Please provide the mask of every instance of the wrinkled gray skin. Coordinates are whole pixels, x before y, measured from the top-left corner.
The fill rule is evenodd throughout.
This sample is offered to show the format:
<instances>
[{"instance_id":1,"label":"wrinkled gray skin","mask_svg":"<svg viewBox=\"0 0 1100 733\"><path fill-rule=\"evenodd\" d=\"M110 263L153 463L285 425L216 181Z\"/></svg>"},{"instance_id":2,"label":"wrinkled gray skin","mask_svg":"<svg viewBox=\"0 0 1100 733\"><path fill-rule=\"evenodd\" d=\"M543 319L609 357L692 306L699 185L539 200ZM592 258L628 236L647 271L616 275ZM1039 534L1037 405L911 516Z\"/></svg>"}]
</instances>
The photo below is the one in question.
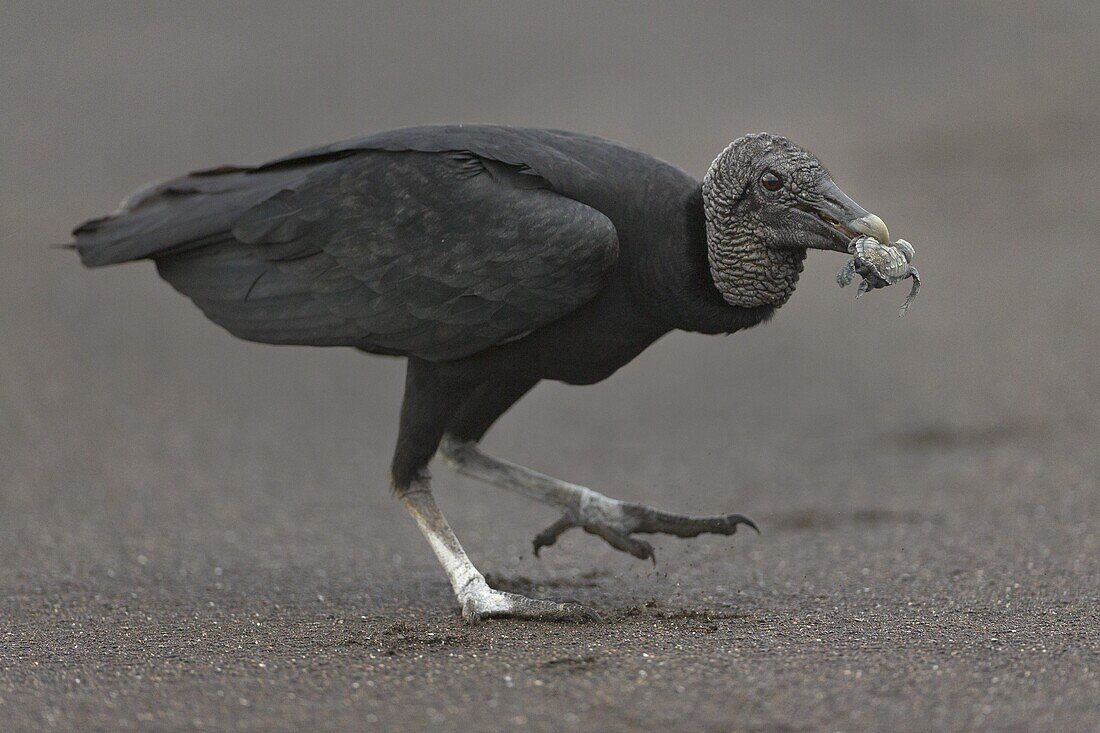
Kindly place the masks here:
<instances>
[{"instance_id":1,"label":"wrinkled gray skin","mask_svg":"<svg viewBox=\"0 0 1100 733\"><path fill-rule=\"evenodd\" d=\"M706 226L709 270L716 288L728 304L749 308L761 306L779 307L789 299L802 272L808 246L845 252L852 237L863 234L889 241L889 234L882 220L858 206L838 188L823 165L812 154L783 137L762 133L743 136L732 143L714 160L702 182ZM761 174L771 171L782 183L774 192L762 186Z\"/></svg>"},{"instance_id":2,"label":"wrinkled gray skin","mask_svg":"<svg viewBox=\"0 0 1100 733\"><path fill-rule=\"evenodd\" d=\"M837 281L841 288L846 287L858 273L863 278L857 293L857 298L873 289L893 285L907 278L913 278L913 283L910 293L899 310L899 317L904 316L920 289L921 283L919 272L910 264L915 256L915 250L907 241L900 239L891 244L885 244L871 237L863 236L853 239L848 248L853 257L837 274Z\"/></svg>"}]
</instances>

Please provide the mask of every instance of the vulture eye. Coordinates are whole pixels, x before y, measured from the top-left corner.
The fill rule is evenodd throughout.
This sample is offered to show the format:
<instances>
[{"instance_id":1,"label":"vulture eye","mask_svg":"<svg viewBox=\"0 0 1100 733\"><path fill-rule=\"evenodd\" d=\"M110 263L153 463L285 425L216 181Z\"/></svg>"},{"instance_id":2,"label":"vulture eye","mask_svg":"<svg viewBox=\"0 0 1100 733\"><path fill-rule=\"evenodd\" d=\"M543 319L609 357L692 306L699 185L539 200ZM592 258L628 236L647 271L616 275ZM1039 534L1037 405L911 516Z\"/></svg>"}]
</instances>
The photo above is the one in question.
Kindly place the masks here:
<instances>
[{"instance_id":1,"label":"vulture eye","mask_svg":"<svg viewBox=\"0 0 1100 733\"><path fill-rule=\"evenodd\" d=\"M778 175L771 171L765 171L760 177L760 182L763 188L770 192L778 191L783 185L783 181Z\"/></svg>"}]
</instances>

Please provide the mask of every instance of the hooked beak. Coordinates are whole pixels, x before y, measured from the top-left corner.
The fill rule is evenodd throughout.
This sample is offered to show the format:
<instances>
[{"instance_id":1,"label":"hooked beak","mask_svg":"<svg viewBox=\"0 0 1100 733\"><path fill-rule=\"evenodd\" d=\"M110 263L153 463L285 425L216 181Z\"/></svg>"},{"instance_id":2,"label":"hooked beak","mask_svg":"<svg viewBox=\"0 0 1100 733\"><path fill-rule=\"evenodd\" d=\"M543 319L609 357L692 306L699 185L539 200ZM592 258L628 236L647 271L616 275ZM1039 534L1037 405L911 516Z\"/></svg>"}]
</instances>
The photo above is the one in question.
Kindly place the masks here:
<instances>
[{"instance_id":1,"label":"hooked beak","mask_svg":"<svg viewBox=\"0 0 1100 733\"><path fill-rule=\"evenodd\" d=\"M838 236L832 238L828 245L820 248L846 252L850 240L860 235L865 235L873 238L884 244L888 244L890 240L888 228L881 218L868 212L844 193L829 179L821 184L821 192L823 199L820 205L814 207L809 211L816 216L835 231Z\"/></svg>"}]
</instances>

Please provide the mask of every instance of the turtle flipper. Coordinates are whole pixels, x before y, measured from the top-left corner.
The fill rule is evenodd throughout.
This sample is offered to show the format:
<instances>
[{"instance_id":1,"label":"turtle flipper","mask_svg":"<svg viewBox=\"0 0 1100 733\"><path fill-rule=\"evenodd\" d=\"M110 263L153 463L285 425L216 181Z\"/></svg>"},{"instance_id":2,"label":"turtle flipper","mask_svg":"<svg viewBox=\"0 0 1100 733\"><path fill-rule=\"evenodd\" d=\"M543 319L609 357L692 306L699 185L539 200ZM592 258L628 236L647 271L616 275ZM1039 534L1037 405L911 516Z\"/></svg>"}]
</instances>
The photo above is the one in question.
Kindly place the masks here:
<instances>
[{"instance_id":1,"label":"turtle flipper","mask_svg":"<svg viewBox=\"0 0 1100 733\"><path fill-rule=\"evenodd\" d=\"M854 277L856 272L856 261L853 259L843 266L838 272L836 278L839 286L843 288L850 284Z\"/></svg>"},{"instance_id":2,"label":"turtle flipper","mask_svg":"<svg viewBox=\"0 0 1100 733\"><path fill-rule=\"evenodd\" d=\"M874 289L875 287L870 280L864 279L860 284L856 296L857 299L861 297L868 292Z\"/></svg>"},{"instance_id":3,"label":"turtle flipper","mask_svg":"<svg viewBox=\"0 0 1100 733\"><path fill-rule=\"evenodd\" d=\"M904 316L908 310L911 304L919 292L921 285L919 273L915 268L911 268L910 273L913 283L910 293L905 300L899 310L899 317Z\"/></svg>"}]
</instances>

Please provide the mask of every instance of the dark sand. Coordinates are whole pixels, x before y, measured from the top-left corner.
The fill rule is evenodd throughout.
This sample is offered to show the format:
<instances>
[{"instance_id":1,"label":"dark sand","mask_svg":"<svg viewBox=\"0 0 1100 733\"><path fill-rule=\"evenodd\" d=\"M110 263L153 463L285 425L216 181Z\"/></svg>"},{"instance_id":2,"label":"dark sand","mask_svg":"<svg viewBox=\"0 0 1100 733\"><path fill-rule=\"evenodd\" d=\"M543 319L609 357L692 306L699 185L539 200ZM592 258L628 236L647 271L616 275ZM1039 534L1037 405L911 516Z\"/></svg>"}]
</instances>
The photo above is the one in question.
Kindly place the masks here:
<instances>
[{"instance_id":1,"label":"dark sand","mask_svg":"<svg viewBox=\"0 0 1100 733\"><path fill-rule=\"evenodd\" d=\"M1016 11L1011 3L883 10L876 4L661 9L470 5L451 11L305 5L4 3L0 31L0 729L124 729L653 730L1100 729L1100 388L1097 279L1100 148L1100 12L1084 3ZM44 248L145 181L227 161L250 162L365 131L432 121L489 121L582 129L625 141L699 173L733 136L763 128L788 134L818 152L848 192L915 244L926 287L904 321L894 317L908 285L855 300L832 281L843 257L815 252L796 295L769 326L729 338L671 334L601 386L541 385L486 440L492 452L624 498L697 513L744 511L764 532L686 541L658 537L655 569L575 530L536 561L528 543L554 512L436 468L438 498L475 561L501 587L592 604L605 624L460 623L445 576L386 485L403 365L346 351L263 347L232 340L158 279L148 264L84 272L72 254Z\"/></svg>"}]
</instances>

